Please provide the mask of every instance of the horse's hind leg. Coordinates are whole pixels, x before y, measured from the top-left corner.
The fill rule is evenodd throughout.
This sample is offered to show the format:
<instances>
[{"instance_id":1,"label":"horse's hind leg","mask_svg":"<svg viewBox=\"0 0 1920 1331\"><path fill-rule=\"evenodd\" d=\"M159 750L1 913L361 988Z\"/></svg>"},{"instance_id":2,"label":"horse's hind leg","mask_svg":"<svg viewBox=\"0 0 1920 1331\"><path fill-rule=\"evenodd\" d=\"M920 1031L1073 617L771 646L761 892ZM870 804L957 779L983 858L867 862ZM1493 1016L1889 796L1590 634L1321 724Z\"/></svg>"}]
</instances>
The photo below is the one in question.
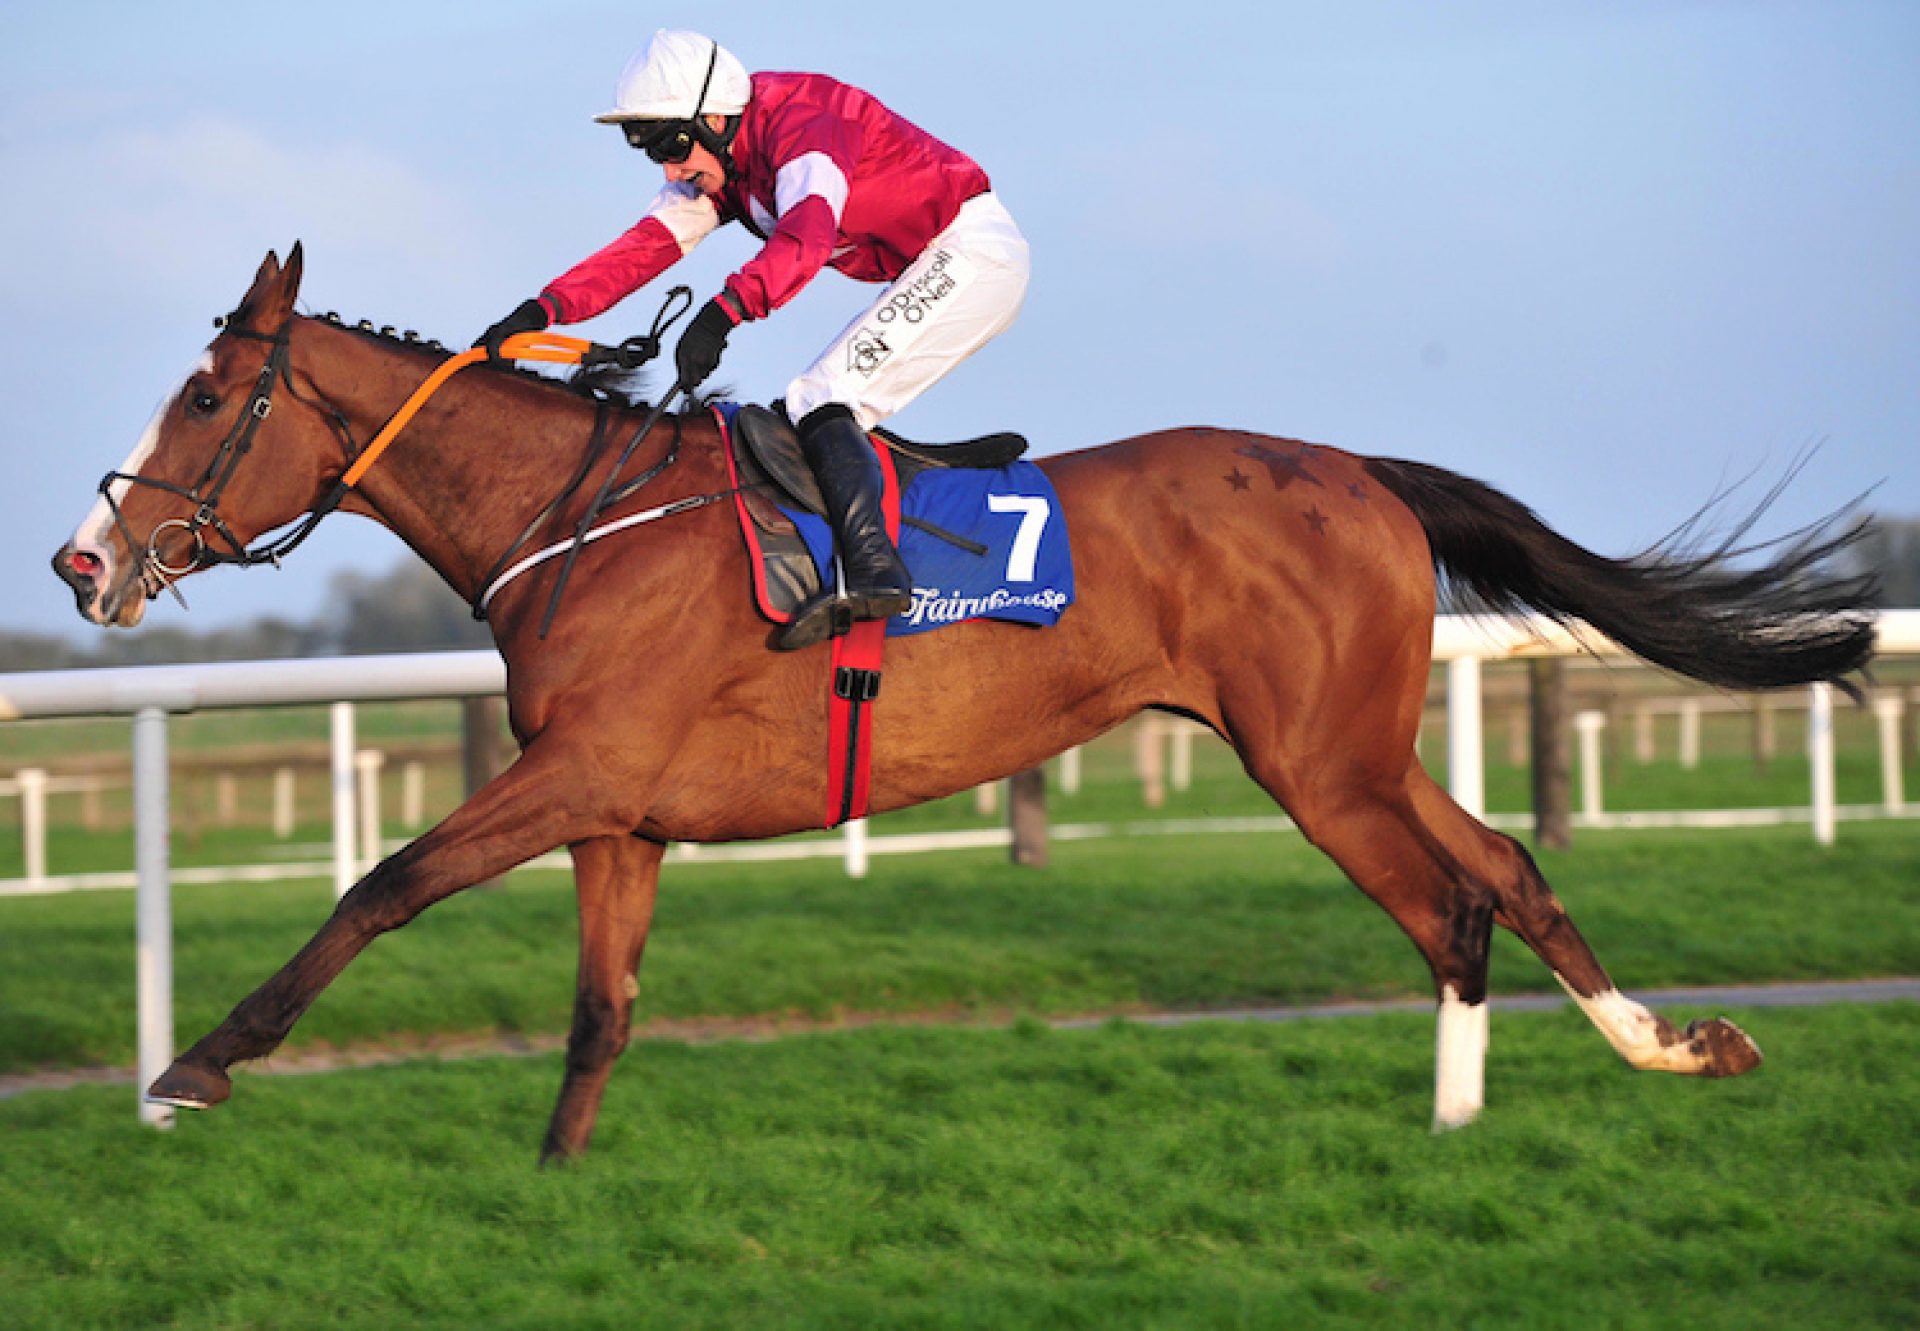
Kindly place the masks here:
<instances>
[{"instance_id":1,"label":"horse's hind leg","mask_svg":"<svg viewBox=\"0 0 1920 1331\"><path fill-rule=\"evenodd\" d=\"M1522 846L1467 815L1415 762L1399 781L1330 783L1323 779L1311 790L1273 790L1293 812L1302 829L1402 926L1428 961L1439 998L1434 1127L1457 1127L1473 1119L1483 1104L1483 1065L1487 1041L1486 984L1490 925L1496 922L1518 935L1545 963L1624 1059L1635 1067L1706 1076L1735 1076L1759 1064L1761 1054L1744 1032L1722 1019L1694 1023L1683 1031L1618 991Z\"/></svg>"},{"instance_id":2,"label":"horse's hind leg","mask_svg":"<svg viewBox=\"0 0 1920 1331\"><path fill-rule=\"evenodd\" d=\"M1466 814L1422 772L1413 789L1421 814L1446 831L1447 838L1474 845L1467 857L1477 875L1494 889L1498 903L1497 922L1519 936L1553 972L1557 980L1624 1059L1635 1068L1709 1077L1733 1076L1749 1071L1762 1061L1758 1046L1737 1026L1721 1017L1694 1022L1682 1030L1618 990L1563 908L1526 849L1511 838L1497 834Z\"/></svg>"},{"instance_id":3,"label":"horse's hind leg","mask_svg":"<svg viewBox=\"0 0 1920 1331\"><path fill-rule=\"evenodd\" d=\"M580 921L580 955L573 1022L567 1046L563 1086L542 1149L543 1163L580 1155L586 1150L613 1065L628 1043L632 1008L638 991L636 974L651 923L664 844L629 835L597 838L572 846Z\"/></svg>"},{"instance_id":4,"label":"horse's hind leg","mask_svg":"<svg viewBox=\"0 0 1920 1331\"><path fill-rule=\"evenodd\" d=\"M1284 780L1263 783L1288 808L1307 836L1400 925L1428 963L1438 1001L1434 1122L1436 1130L1461 1126L1474 1119L1484 1104L1484 1063L1488 1040L1487 989L1490 936L1497 909L1497 894L1466 870L1449 848L1423 826L1402 783L1367 779L1349 770L1347 780L1316 782L1312 791L1289 786Z\"/></svg>"}]
</instances>

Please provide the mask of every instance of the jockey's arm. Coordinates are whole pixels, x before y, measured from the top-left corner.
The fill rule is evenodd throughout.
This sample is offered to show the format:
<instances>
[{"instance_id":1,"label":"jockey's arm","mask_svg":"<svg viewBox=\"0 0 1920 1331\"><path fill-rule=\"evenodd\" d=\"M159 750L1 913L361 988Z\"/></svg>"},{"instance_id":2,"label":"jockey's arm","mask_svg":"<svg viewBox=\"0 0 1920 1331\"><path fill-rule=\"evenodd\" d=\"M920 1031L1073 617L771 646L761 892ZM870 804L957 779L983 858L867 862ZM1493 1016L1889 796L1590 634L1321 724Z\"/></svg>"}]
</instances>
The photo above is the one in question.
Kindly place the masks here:
<instances>
[{"instance_id":1,"label":"jockey's arm","mask_svg":"<svg viewBox=\"0 0 1920 1331\"><path fill-rule=\"evenodd\" d=\"M544 287L540 299L558 323L579 323L602 313L667 270L721 224L717 202L684 185L669 183L657 194L646 216L615 240Z\"/></svg>"},{"instance_id":2,"label":"jockey's arm","mask_svg":"<svg viewBox=\"0 0 1920 1331\"><path fill-rule=\"evenodd\" d=\"M863 133L857 123L823 115L791 128L783 137L783 160L775 175L774 194L777 222L760 252L724 284L745 319L760 319L793 298L830 260L841 241L841 220L847 204L852 173L860 154Z\"/></svg>"}]
</instances>

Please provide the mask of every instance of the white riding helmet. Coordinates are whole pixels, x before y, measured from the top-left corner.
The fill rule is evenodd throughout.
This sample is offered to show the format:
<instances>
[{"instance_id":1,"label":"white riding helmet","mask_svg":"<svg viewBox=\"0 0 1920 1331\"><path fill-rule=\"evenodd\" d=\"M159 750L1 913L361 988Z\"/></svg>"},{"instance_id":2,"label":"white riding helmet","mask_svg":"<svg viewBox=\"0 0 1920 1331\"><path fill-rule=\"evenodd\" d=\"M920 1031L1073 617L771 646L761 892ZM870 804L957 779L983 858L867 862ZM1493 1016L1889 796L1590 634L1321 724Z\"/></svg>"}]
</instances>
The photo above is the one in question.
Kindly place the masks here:
<instances>
[{"instance_id":1,"label":"white riding helmet","mask_svg":"<svg viewBox=\"0 0 1920 1331\"><path fill-rule=\"evenodd\" d=\"M618 79L614 109L594 117L598 123L617 123L633 120L691 120L698 114L739 115L752 97L749 75L738 59L711 39L690 31L661 29L627 64Z\"/></svg>"}]
</instances>

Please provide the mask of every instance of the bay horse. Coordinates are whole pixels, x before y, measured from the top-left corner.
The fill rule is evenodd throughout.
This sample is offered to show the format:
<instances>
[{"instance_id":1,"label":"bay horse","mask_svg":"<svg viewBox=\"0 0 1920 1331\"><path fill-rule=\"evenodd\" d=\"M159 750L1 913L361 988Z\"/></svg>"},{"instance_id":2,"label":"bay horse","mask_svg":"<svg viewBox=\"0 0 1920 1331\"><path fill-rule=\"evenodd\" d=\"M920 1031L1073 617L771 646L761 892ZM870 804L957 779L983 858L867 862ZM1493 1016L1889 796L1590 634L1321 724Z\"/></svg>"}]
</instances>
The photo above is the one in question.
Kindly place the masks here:
<instances>
[{"instance_id":1,"label":"bay horse","mask_svg":"<svg viewBox=\"0 0 1920 1331\"><path fill-rule=\"evenodd\" d=\"M1697 555L1663 545L1631 560L1604 559L1566 540L1501 492L1441 468L1236 431L1184 427L1046 459L1074 545L1079 601L1049 630L981 621L891 641L873 721L872 808L877 812L933 800L1033 766L1151 707L1199 720L1231 744L1249 774L1410 938L1429 966L1438 1003L1434 1127L1465 1125L1482 1109L1489 941L1496 922L1526 942L1631 1066L1707 1076L1738 1075L1760 1062L1754 1042L1722 1018L1678 1028L1617 990L1522 845L1465 813L1429 776L1414 752L1429 676L1438 571L1494 612L1535 611L1588 624L1665 670L1734 690L1840 681L1870 660L1874 637L1866 583L1821 572L1851 537L1824 524L1744 568L1731 544ZM552 632L538 635L556 564L507 584L490 603L490 625L505 664L518 760L437 826L369 871L301 950L151 1084L152 1100L205 1109L229 1097L229 1067L272 1052L319 994L368 943L441 899L563 845L573 856L580 926L577 992L558 1101L543 1143L543 1161L585 1151L612 1067L625 1045L666 846L770 837L822 825L828 651L769 651L731 504L715 503L586 547ZM54 564L90 622L130 627L173 577L261 555L246 546L323 505L360 450L447 353L296 313L303 254L297 244L284 265L270 252L243 299ZM479 368L452 378L339 505L388 526L471 603L563 478L583 469L602 404L549 378ZM711 412L654 419L632 462L658 476L634 503L726 494L728 474ZM546 515L542 540L568 536L586 499L577 492ZM613 434L648 418L621 405Z\"/></svg>"}]
</instances>

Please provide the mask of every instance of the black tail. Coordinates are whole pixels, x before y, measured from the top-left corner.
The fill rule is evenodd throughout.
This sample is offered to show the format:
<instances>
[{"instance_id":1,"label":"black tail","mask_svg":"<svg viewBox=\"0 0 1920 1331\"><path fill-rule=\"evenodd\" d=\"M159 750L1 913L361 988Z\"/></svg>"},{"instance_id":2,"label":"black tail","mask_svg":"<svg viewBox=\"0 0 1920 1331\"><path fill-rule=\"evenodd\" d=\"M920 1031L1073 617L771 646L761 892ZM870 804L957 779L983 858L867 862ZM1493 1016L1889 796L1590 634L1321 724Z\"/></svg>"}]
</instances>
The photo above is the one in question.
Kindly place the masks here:
<instances>
[{"instance_id":1,"label":"black tail","mask_svg":"<svg viewBox=\"0 0 1920 1331\"><path fill-rule=\"evenodd\" d=\"M1704 552L1685 548L1701 514L1660 545L1621 561L1593 554L1552 531L1529 508L1487 485L1431 465L1371 458L1365 468L1413 512L1427 532L1436 566L1450 584L1498 614L1533 609L1562 622L1581 620L1653 664L1709 684L1743 691L1831 680L1854 693L1842 677L1863 668L1874 653L1873 575L1833 573L1829 562L1859 539L1864 523L1837 532L1832 518L1786 541L1736 549L1758 512L1736 527L1732 536ZM1764 550L1770 557L1758 567L1735 567L1736 561Z\"/></svg>"}]
</instances>

